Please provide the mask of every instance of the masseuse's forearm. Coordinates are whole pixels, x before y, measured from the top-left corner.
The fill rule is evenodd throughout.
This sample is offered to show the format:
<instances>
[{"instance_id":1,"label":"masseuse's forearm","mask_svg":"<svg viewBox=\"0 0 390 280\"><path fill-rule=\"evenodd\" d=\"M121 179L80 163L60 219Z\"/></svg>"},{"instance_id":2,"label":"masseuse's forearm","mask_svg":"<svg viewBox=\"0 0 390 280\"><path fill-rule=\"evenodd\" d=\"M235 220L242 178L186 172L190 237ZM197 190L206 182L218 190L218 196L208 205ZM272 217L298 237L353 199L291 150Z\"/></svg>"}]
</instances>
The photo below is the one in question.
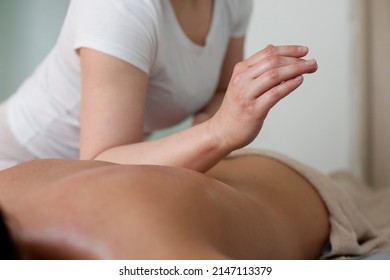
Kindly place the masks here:
<instances>
[{"instance_id":1,"label":"masseuse's forearm","mask_svg":"<svg viewBox=\"0 0 390 280\"><path fill-rule=\"evenodd\" d=\"M109 149L103 152L94 159L99 160L113 162L123 164L136 164L159 165L181 167L203 172L208 170L230 153L233 149L218 138L213 132L208 121L158 140L121 146Z\"/></svg>"}]
</instances>

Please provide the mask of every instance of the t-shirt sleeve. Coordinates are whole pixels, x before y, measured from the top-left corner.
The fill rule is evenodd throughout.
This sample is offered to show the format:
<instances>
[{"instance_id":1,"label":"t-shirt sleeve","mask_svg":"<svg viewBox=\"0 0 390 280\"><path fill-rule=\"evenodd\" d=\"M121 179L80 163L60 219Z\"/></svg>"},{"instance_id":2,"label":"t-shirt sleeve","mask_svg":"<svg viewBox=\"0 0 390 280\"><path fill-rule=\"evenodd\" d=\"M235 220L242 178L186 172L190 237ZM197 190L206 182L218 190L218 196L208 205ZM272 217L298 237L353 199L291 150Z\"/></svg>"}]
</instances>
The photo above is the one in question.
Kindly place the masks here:
<instances>
[{"instance_id":1,"label":"t-shirt sleeve","mask_svg":"<svg viewBox=\"0 0 390 280\"><path fill-rule=\"evenodd\" d=\"M230 35L231 37L236 38L244 36L247 30L249 23L252 11L252 7L253 5L252 0L227 0L228 7L230 15L231 22L230 26L231 30Z\"/></svg>"},{"instance_id":2,"label":"t-shirt sleeve","mask_svg":"<svg viewBox=\"0 0 390 280\"><path fill-rule=\"evenodd\" d=\"M71 22L73 32L72 36L74 49L84 48L90 48L113 56L129 63L149 74L151 67L156 55L157 37L157 15L151 1L145 0L140 1L112 0L72 0L67 16Z\"/></svg>"}]
</instances>

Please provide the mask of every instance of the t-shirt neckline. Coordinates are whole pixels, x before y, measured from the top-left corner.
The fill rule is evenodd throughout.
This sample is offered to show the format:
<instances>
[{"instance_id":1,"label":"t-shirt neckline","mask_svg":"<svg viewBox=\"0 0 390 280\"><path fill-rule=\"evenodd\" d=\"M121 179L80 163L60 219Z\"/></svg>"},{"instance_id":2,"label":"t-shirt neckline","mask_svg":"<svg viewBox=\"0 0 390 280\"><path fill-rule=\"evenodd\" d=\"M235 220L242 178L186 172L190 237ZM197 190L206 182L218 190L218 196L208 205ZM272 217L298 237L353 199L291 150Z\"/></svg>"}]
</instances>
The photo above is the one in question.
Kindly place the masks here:
<instances>
[{"instance_id":1,"label":"t-shirt neckline","mask_svg":"<svg viewBox=\"0 0 390 280\"><path fill-rule=\"evenodd\" d=\"M205 43L204 45L200 45L192 41L187 35L182 28L177 18L171 3L170 0L166 0L168 8L168 15L170 19L173 23L175 31L178 35L181 40L190 47L195 49L198 50L203 50L207 48L210 44L210 41L215 29L216 24L218 20L217 18L218 14L219 7L218 6L219 1L218 0L214 0L213 2L213 6L212 17L210 27L206 36Z\"/></svg>"}]
</instances>

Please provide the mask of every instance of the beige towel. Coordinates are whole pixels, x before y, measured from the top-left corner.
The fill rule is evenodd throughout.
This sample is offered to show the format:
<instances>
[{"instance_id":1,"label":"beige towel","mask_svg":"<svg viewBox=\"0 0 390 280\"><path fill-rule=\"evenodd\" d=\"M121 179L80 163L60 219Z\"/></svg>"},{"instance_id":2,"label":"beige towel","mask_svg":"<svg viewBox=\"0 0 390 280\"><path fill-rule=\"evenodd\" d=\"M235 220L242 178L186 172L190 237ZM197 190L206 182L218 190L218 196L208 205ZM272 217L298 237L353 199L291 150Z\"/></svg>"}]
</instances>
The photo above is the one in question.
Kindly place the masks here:
<instances>
[{"instance_id":1,"label":"beige towel","mask_svg":"<svg viewBox=\"0 0 390 280\"><path fill-rule=\"evenodd\" d=\"M274 152L261 150L244 149L233 152L230 157L253 153L268 157L287 165L310 181L321 196L325 203L328 209L331 228L329 239L330 248L323 253L321 259L350 258L357 258L377 251L390 250L390 190L378 192L373 191L359 182L353 179L346 173L339 173L332 176L327 176L312 168L288 157Z\"/></svg>"}]
</instances>

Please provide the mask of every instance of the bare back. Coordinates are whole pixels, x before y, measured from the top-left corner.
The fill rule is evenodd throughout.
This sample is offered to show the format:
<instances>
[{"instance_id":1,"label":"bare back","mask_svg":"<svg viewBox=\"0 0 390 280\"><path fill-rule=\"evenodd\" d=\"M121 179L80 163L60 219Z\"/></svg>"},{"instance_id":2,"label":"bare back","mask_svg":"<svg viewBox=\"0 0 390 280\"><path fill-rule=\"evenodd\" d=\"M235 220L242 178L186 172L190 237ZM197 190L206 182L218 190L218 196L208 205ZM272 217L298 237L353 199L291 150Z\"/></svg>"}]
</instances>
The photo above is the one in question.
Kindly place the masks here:
<instances>
[{"instance_id":1,"label":"bare back","mask_svg":"<svg viewBox=\"0 0 390 280\"><path fill-rule=\"evenodd\" d=\"M53 160L30 162L0 173L0 203L18 223L16 233L33 252L44 251L44 258L118 258L130 259L227 258L243 259L280 258L314 258L318 256L327 238L329 229L326 211L321 199L307 181L285 166L267 158L256 156L246 156L220 162L206 175L185 169L157 166L126 166L94 161L73 161ZM58 256L50 256L54 250ZM59 257L57 252L63 252Z\"/></svg>"}]
</instances>

